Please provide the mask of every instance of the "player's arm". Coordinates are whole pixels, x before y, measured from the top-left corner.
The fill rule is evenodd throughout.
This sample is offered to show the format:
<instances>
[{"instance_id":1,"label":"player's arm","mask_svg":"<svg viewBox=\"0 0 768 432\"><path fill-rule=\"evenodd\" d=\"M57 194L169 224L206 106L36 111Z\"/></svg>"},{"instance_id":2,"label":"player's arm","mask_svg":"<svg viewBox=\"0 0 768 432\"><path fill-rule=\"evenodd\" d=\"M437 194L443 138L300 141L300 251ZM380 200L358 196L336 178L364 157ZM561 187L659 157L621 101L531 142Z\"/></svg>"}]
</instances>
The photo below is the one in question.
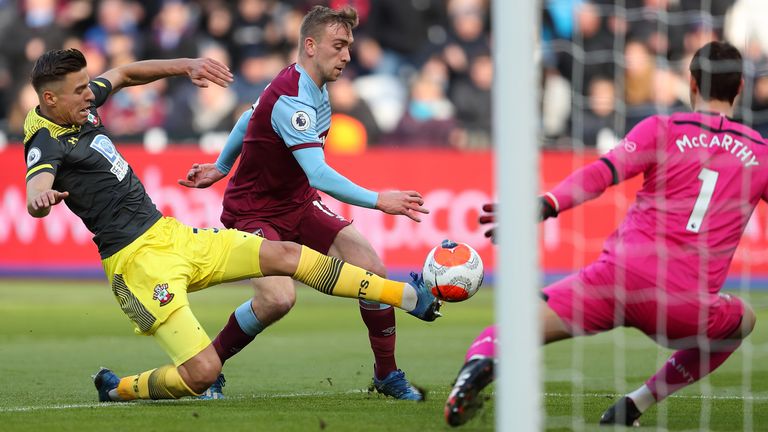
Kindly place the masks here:
<instances>
[{"instance_id":1,"label":"player's arm","mask_svg":"<svg viewBox=\"0 0 768 432\"><path fill-rule=\"evenodd\" d=\"M489 225L484 234L484 236L490 238L495 244L496 213L496 204L492 203L487 203L482 206L480 215L478 219L479 224L484 225ZM551 217L557 217L557 211L553 205L544 196L540 196L538 202L539 202L538 209L539 221L545 220Z\"/></svg>"},{"instance_id":2,"label":"player's arm","mask_svg":"<svg viewBox=\"0 0 768 432\"><path fill-rule=\"evenodd\" d=\"M611 162L605 158L601 159L577 170L559 184L551 191L539 197L538 215L540 222L552 217L556 217L559 213L600 195L610 186L617 183L616 171ZM496 217L494 204L484 204L478 223L492 225L485 231L485 236L495 240Z\"/></svg>"},{"instance_id":3,"label":"player's arm","mask_svg":"<svg viewBox=\"0 0 768 432\"><path fill-rule=\"evenodd\" d=\"M326 193L342 202L362 207L371 208L375 208L378 200L378 193L359 186L337 172L326 163L324 156L324 151L318 147L311 147L294 151L293 154L307 177L311 186Z\"/></svg>"},{"instance_id":4,"label":"player's arm","mask_svg":"<svg viewBox=\"0 0 768 432\"><path fill-rule=\"evenodd\" d=\"M27 181L26 189L27 195L27 209L29 214L34 217L39 218L47 216L50 212L52 206L58 204L70 194L66 191L62 192L52 189L54 179L54 175L49 172L41 172Z\"/></svg>"},{"instance_id":5,"label":"player's arm","mask_svg":"<svg viewBox=\"0 0 768 432\"><path fill-rule=\"evenodd\" d=\"M108 80L111 84L113 93L125 87L145 84L163 78L177 76L188 76L192 83L199 87L208 87L209 81L225 88L233 80L233 76L228 67L217 61L209 58L200 58L194 59L183 58L179 59L157 60L147 60L126 64L107 71L99 77Z\"/></svg>"},{"instance_id":6,"label":"player's arm","mask_svg":"<svg viewBox=\"0 0 768 432\"><path fill-rule=\"evenodd\" d=\"M615 167L609 159L605 158L600 159L575 171L550 191L540 197L539 215L541 220L545 220L551 217L555 217L561 212L577 206L585 202L598 197L610 186L618 183Z\"/></svg>"},{"instance_id":7,"label":"player's arm","mask_svg":"<svg viewBox=\"0 0 768 432\"><path fill-rule=\"evenodd\" d=\"M577 206L585 202L596 198L602 194L607 188L645 172L656 164L658 159L663 153L659 147L664 145L666 141L666 119L658 116L650 116L636 125L616 147L598 160L576 171L550 191L541 196L541 220L554 217L561 212Z\"/></svg>"},{"instance_id":8,"label":"player's arm","mask_svg":"<svg viewBox=\"0 0 768 432\"><path fill-rule=\"evenodd\" d=\"M26 186L26 200L28 213L33 217L42 218L49 214L51 206L58 204L69 195L67 191L58 191L53 189L54 180L63 157L63 150L57 141L52 138L47 128L41 128L25 146L25 156L27 171L25 176Z\"/></svg>"},{"instance_id":9,"label":"player's arm","mask_svg":"<svg viewBox=\"0 0 768 432\"><path fill-rule=\"evenodd\" d=\"M419 213L429 213L423 206L423 200L420 194L414 191L391 191L378 193L359 186L337 172L326 163L322 146L322 141L316 128L317 120L315 109L295 98L283 96L278 99L273 108L271 122L273 129L283 140L298 162L308 179L311 186L326 193L343 202L367 208L374 208L393 215L404 215L415 221L420 222Z\"/></svg>"},{"instance_id":10,"label":"player's arm","mask_svg":"<svg viewBox=\"0 0 768 432\"><path fill-rule=\"evenodd\" d=\"M539 204L538 208L539 222L552 217L556 217L560 212L597 197L612 184L616 184L615 170L611 162L605 158L601 159L576 171L550 191L539 197ZM484 204L478 222L483 225L490 225L484 235L495 241L496 216L495 212L496 208L495 204Z\"/></svg>"},{"instance_id":11,"label":"player's arm","mask_svg":"<svg viewBox=\"0 0 768 432\"><path fill-rule=\"evenodd\" d=\"M540 221L556 216L561 212L567 210L599 196L609 187L644 172L655 164L659 153L657 147L666 136L664 119L652 115L635 126L617 146L602 158L574 172L550 191L540 196L538 212ZM479 223L492 225L485 233L485 236L493 239L496 221L495 208L494 204L487 204L482 207L483 214L479 216Z\"/></svg>"},{"instance_id":12,"label":"player's arm","mask_svg":"<svg viewBox=\"0 0 768 432\"><path fill-rule=\"evenodd\" d=\"M253 113L254 109L250 108L241 115L236 124L228 136L226 143L215 163L216 168L225 175L229 173L236 160L242 151L242 147L248 124Z\"/></svg>"},{"instance_id":13,"label":"player's arm","mask_svg":"<svg viewBox=\"0 0 768 432\"><path fill-rule=\"evenodd\" d=\"M568 209L599 196L610 186L618 183L615 167L606 157L601 159L586 166L574 172L551 191L539 197L538 204L539 222L552 217L556 217L560 212ZM495 240L496 217L494 204L484 204L478 223L492 225L485 231L485 236Z\"/></svg>"},{"instance_id":14,"label":"player's arm","mask_svg":"<svg viewBox=\"0 0 768 432\"><path fill-rule=\"evenodd\" d=\"M414 191L390 191L378 193L359 186L336 171L325 162L323 149L317 147L310 147L294 151L293 154L307 176L311 186L328 194L342 202L358 206L377 209L389 214L398 215L404 215L420 223L420 219L415 213L428 213L428 210L422 207L424 202L420 194Z\"/></svg>"},{"instance_id":15,"label":"player's arm","mask_svg":"<svg viewBox=\"0 0 768 432\"><path fill-rule=\"evenodd\" d=\"M187 187L196 188L206 188L224 178L230 171L235 161L242 151L243 140L245 135L250 118L253 112L253 107L243 113L234 127L228 136L225 145L214 164L194 164L188 172L186 178L177 180L179 184Z\"/></svg>"}]
</instances>

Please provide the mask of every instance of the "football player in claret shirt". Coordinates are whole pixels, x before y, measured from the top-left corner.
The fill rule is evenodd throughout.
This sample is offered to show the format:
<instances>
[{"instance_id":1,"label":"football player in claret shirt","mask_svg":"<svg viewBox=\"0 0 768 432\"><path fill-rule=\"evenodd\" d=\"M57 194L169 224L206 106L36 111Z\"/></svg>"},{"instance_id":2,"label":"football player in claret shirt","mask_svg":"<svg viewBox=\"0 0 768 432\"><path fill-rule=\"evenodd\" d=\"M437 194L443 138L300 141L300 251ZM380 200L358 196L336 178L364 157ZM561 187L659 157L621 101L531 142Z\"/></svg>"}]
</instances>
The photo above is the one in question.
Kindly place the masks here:
<instances>
[{"instance_id":1,"label":"football player in claret shirt","mask_svg":"<svg viewBox=\"0 0 768 432\"><path fill-rule=\"evenodd\" d=\"M384 279L368 271L291 242L277 242L233 229L201 229L189 227L159 212L130 166L112 143L97 111L110 95L123 87L144 84L164 77L187 75L195 85L206 87L209 82L225 87L233 78L227 67L210 59L147 60L120 66L91 81L86 70L86 61L80 50L50 50L36 61L31 78L40 104L28 113L24 126L28 213L34 217L46 217L54 205L64 202L83 222L92 233L113 292L122 310L133 323L137 334L153 335L174 363L134 375L120 378L108 369L102 369L93 378L101 401L123 401L137 399L168 399L199 395L217 381L222 364L208 336L191 311L187 294L224 282L264 276L290 276L326 294L381 302L402 308L420 319L431 321L438 316L439 303L421 283L407 284Z\"/></svg>"},{"instance_id":2,"label":"football player in claret shirt","mask_svg":"<svg viewBox=\"0 0 768 432\"><path fill-rule=\"evenodd\" d=\"M768 146L757 132L731 119L735 98L743 88L742 57L736 48L724 42L712 42L697 50L691 62L690 96L694 112L651 116L636 125L614 149L595 162L576 171L540 199L542 221L598 196L610 186L642 174L644 182L620 227L606 240L599 259L575 274L545 288L539 308L543 343L607 331L620 326L635 327L663 346L677 350L663 367L640 387L617 401L600 418L600 424L634 425L646 409L718 368L753 330L756 315L745 301L720 291L741 236L758 202L768 199ZM479 404L478 392L493 380L495 327L488 327L470 346L454 387L445 405L447 423L457 426L471 418ZM493 206L485 206L481 222L494 223Z\"/></svg>"},{"instance_id":3,"label":"football player in claret shirt","mask_svg":"<svg viewBox=\"0 0 768 432\"><path fill-rule=\"evenodd\" d=\"M338 11L317 5L305 16L300 29L299 60L279 73L264 91L252 108L244 113L231 133L224 149L215 164L195 164L180 184L190 187L207 187L226 176L239 154L240 162L226 189L221 220L225 226L256 234L272 240L291 240L368 269L383 277L387 270L370 244L348 220L336 214L320 200L318 189L350 205L376 209L389 214L406 216L418 222L420 213L427 213L421 195L415 191L372 191L359 186L338 173L325 162L323 144L331 125L331 111L326 84L337 80L350 59L350 47L353 42L352 30L357 24L357 11L348 7ZM295 304L295 291L289 278L254 279L255 296L236 309L213 343L223 361L240 351L268 326L286 314ZM392 307L361 300L360 313L368 329L370 343L375 359L373 383L378 392L400 399L423 400L421 392L409 383L395 361L395 315ZM215 387L210 394L221 393Z\"/></svg>"}]
</instances>

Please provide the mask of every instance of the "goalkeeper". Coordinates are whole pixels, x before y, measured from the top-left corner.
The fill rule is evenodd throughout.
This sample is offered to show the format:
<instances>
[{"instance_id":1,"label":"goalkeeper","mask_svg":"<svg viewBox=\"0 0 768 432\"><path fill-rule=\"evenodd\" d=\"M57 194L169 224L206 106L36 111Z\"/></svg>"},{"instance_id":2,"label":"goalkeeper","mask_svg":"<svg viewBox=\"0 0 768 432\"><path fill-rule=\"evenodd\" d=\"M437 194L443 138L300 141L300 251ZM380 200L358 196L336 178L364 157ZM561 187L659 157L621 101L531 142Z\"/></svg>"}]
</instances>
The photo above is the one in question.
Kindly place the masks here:
<instances>
[{"instance_id":1,"label":"goalkeeper","mask_svg":"<svg viewBox=\"0 0 768 432\"><path fill-rule=\"evenodd\" d=\"M741 236L757 204L768 197L768 147L758 132L731 120L734 100L743 88L742 59L737 49L727 43L711 42L698 50L691 61L690 95L694 112L650 117L638 124L613 150L599 160L578 170L541 198L541 220L547 219L600 195L610 186L643 173L643 186L621 225L606 241L598 259L575 274L544 288L540 307L542 340L545 344L577 336L601 333L620 326L635 327L663 346L677 350L657 373L634 391L621 398L601 416L600 424L636 425L643 412L685 386L694 383L720 366L752 331L756 319L751 307L739 298L720 292ZM489 327L474 341L467 354L465 364L446 403L445 413L448 423L455 426L467 421L478 406L477 393L493 380L495 327ZM494 222L493 206L486 206L481 223Z\"/></svg>"}]
</instances>

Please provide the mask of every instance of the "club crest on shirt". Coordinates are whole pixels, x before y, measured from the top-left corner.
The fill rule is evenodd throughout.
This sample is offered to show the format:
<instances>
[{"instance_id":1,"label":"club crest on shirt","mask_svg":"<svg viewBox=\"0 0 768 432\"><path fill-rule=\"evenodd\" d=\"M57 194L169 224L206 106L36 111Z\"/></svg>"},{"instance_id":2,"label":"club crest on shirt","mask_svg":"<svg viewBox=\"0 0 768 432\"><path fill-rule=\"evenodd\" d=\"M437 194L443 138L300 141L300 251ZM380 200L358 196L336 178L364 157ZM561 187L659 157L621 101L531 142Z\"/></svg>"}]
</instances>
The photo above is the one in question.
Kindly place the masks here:
<instances>
[{"instance_id":1,"label":"club crest on shirt","mask_svg":"<svg viewBox=\"0 0 768 432\"><path fill-rule=\"evenodd\" d=\"M161 307L166 305L170 303L174 297L176 295L168 292L168 283L163 283L155 285L153 296L153 300L159 301Z\"/></svg>"},{"instance_id":2,"label":"club crest on shirt","mask_svg":"<svg viewBox=\"0 0 768 432\"><path fill-rule=\"evenodd\" d=\"M309 117L307 113L303 111L296 111L291 118L291 123L294 128L299 131L303 131L308 129L310 125L310 121Z\"/></svg>"},{"instance_id":3,"label":"club crest on shirt","mask_svg":"<svg viewBox=\"0 0 768 432\"><path fill-rule=\"evenodd\" d=\"M264 238L264 233L262 228L258 228L252 233L255 235Z\"/></svg>"},{"instance_id":4,"label":"club crest on shirt","mask_svg":"<svg viewBox=\"0 0 768 432\"><path fill-rule=\"evenodd\" d=\"M27 155L27 167L29 168L31 167L38 162L41 158L41 153L40 149L36 147L32 147L29 151Z\"/></svg>"},{"instance_id":5,"label":"club crest on shirt","mask_svg":"<svg viewBox=\"0 0 768 432\"><path fill-rule=\"evenodd\" d=\"M94 126L98 126L100 122L100 121L99 117L90 112L89 111L88 117L88 121L91 122Z\"/></svg>"},{"instance_id":6,"label":"club crest on shirt","mask_svg":"<svg viewBox=\"0 0 768 432\"><path fill-rule=\"evenodd\" d=\"M620 145L622 145L626 151L631 153L632 152L636 151L638 145L634 142L626 139L622 139L624 140L621 140Z\"/></svg>"}]
</instances>

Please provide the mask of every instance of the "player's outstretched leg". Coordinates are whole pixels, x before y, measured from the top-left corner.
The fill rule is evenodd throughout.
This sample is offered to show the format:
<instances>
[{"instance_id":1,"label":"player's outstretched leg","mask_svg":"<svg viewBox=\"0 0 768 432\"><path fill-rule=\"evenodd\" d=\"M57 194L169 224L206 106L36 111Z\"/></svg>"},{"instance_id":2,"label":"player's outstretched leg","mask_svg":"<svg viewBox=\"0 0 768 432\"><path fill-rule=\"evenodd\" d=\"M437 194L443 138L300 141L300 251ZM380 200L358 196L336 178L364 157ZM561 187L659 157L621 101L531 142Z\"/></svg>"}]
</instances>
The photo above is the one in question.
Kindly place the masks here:
<instances>
[{"instance_id":1,"label":"player's outstretched leg","mask_svg":"<svg viewBox=\"0 0 768 432\"><path fill-rule=\"evenodd\" d=\"M167 365L132 376L120 378L109 369L101 368L93 377L100 402L111 402L128 401L138 399L176 399L186 396L199 396L200 394L192 390L184 381L175 366Z\"/></svg>"},{"instance_id":2,"label":"player's outstretched leg","mask_svg":"<svg viewBox=\"0 0 768 432\"><path fill-rule=\"evenodd\" d=\"M673 393L697 381L721 365L740 345L740 341L735 341L722 351L716 352L703 352L698 348L692 348L678 351L673 354L662 368L641 387L620 399L601 416L600 425L607 425L639 426L639 417L649 408Z\"/></svg>"},{"instance_id":3,"label":"player's outstretched leg","mask_svg":"<svg viewBox=\"0 0 768 432\"><path fill-rule=\"evenodd\" d=\"M410 275L412 279L410 283L405 283L406 287L414 289L416 297L416 304L408 313L425 321L432 321L442 316L439 310L442 305L441 301L437 299L425 285L422 274L411 272Z\"/></svg>"},{"instance_id":4,"label":"player's outstretched leg","mask_svg":"<svg viewBox=\"0 0 768 432\"><path fill-rule=\"evenodd\" d=\"M639 425L638 418L649 408L675 392L699 380L716 369L728 359L754 328L755 316L750 306L734 296L722 295L711 305L705 305L710 314L720 314L708 322L707 334L714 338L700 343L701 338L695 335L680 340L693 340L683 344L689 346L693 343L694 347L677 350L658 372L636 390L623 397L603 414L600 421L600 425ZM671 341L668 345L672 347L680 347L679 341ZM734 310L741 310L741 314L734 313Z\"/></svg>"},{"instance_id":5,"label":"player's outstretched leg","mask_svg":"<svg viewBox=\"0 0 768 432\"><path fill-rule=\"evenodd\" d=\"M445 415L447 423L451 426L460 426L470 420L483 405L483 400L478 394L494 380L494 359L489 357L476 357L464 364L458 375L455 383L448 397L445 407Z\"/></svg>"},{"instance_id":6,"label":"player's outstretched leg","mask_svg":"<svg viewBox=\"0 0 768 432\"><path fill-rule=\"evenodd\" d=\"M166 365L134 375L119 378L111 371L103 368L94 375L94 384L98 391L100 401L128 401L138 399L148 400L169 399L176 399L187 396L199 396L215 383L220 376L222 364L209 338L189 307L185 305L173 312L152 334L155 339L175 363Z\"/></svg>"},{"instance_id":7,"label":"player's outstretched leg","mask_svg":"<svg viewBox=\"0 0 768 432\"><path fill-rule=\"evenodd\" d=\"M495 332L495 326L489 326L478 335L470 346L465 356L465 363L462 367L456 379L445 405L445 417L450 426L459 426L469 421L482 406L484 400L478 397L480 392L494 380L494 364L496 339Z\"/></svg>"},{"instance_id":8,"label":"player's outstretched leg","mask_svg":"<svg viewBox=\"0 0 768 432\"><path fill-rule=\"evenodd\" d=\"M642 414L633 400L630 397L626 396L618 400L618 401L602 414L600 421L600 425L620 425L634 427L639 427L639 419Z\"/></svg>"},{"instance_id":9,"label":"player's outstretched leg","mask_svg":"<svg viewBox=\"0 0 768 432\"><path fill-rule=\"evenodd\" d=\"M413 281L409 283L398 282L382 278L369 271L345 262L337 258L326 256L302 245L298 266L292 277L297 280L323 293L335 296L355 298L383 303L403 309L412 315L425 321L433 321L441 316L439 310L442 304L425 286L422 278L416 273L411 274Z\"/></svg>"},{"instance_id":10,"label":"player's outstretched leg","mask_svg":"<svg viewBox=\"0 0 768 432\"><path fill-rule=\"evenodd\" d=\"M207 400L224 399L225 397L223 392L223 388L226 384L226 380L223 373L218 375L218 377L214 383L205 391L200 395L195 398L202 400Z\"/></svg>"},{"instance_id":11,"label":"player's outstretched leg","mask_svg":"<svg viewBox=\"0 0 768 432\"><path fill-rule=\"evenodd\" d=\"M97 373L92 376L96 388L98 393L98 398L100 402L112 402L117 400L110 398L110 392L116 391L121 379L109 369L101 367Z\"/></svg>"}]
</instances>

